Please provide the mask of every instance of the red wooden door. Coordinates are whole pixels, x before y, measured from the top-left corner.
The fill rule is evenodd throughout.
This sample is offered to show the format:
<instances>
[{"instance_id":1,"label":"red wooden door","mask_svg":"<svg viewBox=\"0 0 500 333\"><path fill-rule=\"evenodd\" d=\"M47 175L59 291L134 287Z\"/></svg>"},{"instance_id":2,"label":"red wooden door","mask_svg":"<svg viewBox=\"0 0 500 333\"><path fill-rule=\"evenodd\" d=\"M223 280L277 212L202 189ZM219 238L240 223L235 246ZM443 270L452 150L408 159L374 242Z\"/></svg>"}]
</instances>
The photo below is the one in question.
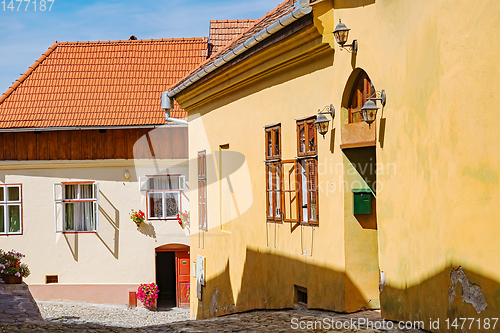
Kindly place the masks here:
<instances>
[{"instance_id":1,"label":"red wooden door","mask_svg":"<svg viewBox=\"0 0 500 333\"><path fill-rule=\"evenodd\" d=\"M177 307L189 307L190 302L187 296L188 285L190 281L190 257L189 252L185 251L176 251L176 266L177 296Z\"/></svg>"}]
</instances>

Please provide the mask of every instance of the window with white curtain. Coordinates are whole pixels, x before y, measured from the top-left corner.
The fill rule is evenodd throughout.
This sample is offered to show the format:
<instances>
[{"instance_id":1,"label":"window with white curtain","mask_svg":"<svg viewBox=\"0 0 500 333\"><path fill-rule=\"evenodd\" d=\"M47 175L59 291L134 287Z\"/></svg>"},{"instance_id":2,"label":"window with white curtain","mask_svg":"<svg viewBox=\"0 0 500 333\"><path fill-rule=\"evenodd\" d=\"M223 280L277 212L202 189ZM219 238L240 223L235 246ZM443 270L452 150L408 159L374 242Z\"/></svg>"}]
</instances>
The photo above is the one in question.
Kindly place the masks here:
<instances>
[{"instance_id":1,"label":"window with white curtain","mask_svg":"<svg viewBox=\"0 0 500 333\"><path fill-rule=\"evenodd\" d=\"M98 206L99 188L98 183L58 183L54 185L55 214L56 232L98 232Z\"/></svg>"},{"instance_id":2,"label":"window with white curtain","mask_svg":"<svg viewBox=\"0 0 500 333\"><path fill-rule=\"evenodd\" d=\"M141 183L141 189L147 191L147 212L148 219L156 220L165 219L177 219L177 214L182 211L181 200L181 192L184 186L184 177L179 175L162 175L160 176L149 176Z\"/></svg>"}]
</instances>

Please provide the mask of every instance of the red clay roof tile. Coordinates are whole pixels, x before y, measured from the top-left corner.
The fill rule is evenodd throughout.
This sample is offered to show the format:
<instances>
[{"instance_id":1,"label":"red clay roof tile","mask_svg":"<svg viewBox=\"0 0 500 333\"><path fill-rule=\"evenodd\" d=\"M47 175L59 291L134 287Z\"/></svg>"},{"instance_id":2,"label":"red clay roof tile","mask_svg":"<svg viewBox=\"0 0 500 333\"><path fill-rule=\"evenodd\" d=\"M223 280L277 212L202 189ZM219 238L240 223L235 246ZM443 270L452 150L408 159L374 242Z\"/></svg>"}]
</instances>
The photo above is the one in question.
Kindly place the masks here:
<instances>
[{"instance_id":1,"label":"red clay roof tile","mask_svg":"<svg viewBox=\"0 0 500 333\"><path fill-rule=\"evenodd\" d=\"M74 42L54 43L0 98L0 128L31 128L44 127L154 125L165 123L164 113L160 106L161 92L168 90L170 86L206 59L201 52L207 48L207 38L176 39L93 42ZM176 105L170 116L177 118L185 118L187 114Z\"/></svg>"},{"instance_id":2,"label":"red clay roof tile","mask_svg":"<svg viewBox=\"0 0 500 333\"><path fill-rule=\"evenodd\" d=\"M211 52L215 53L223 47L229 42L246 30L259 20L252 20L249 19L245 20L210 20L210 33L209 42L212 48Z\"/></svg>"},{"instance_id":3,"label":"red clay roof tile","mask_svg":"<svg viewBox=\"0 0 500 333\"><path fill-rule=\"evenodd\" d=\"M172 85L171 88L172 89L181 84L182 81L188 77L198 73L218 60L228 53L235 49L255 34L268 27L280 19L293 11L295 1L289 0L285 0L274 9L264 15L261 19L254 21L252 25L230 41L226 41L226 44L210 56L210 58L205 61L196 68ZM210 30L211 34L214 29L227 29L227 21L212 21L217 28L212 28L212 24ZM209 39L212 40L212 35Z\"/></svg>"}]
</instances>

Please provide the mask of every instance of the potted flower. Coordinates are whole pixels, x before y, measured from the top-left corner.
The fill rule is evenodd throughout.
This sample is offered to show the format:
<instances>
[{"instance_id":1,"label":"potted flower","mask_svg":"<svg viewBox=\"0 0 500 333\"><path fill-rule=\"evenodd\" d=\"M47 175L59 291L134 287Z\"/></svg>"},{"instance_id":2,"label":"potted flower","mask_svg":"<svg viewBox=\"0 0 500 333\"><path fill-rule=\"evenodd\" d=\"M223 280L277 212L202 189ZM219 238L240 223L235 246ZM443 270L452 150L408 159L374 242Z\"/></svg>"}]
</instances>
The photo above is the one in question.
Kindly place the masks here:
<instances>
[{"instance_id":1,"label":"potted flower","mask_svg":"<svg viewBox=\"0 0 500 333\"><path fill-rule=\"evenodd\" d=\"M138 211L131 210L130 217L136 224L139 227L144 221L145 217L145 213L140 210Z\"/></svg>"},{"instance_id":2,"label":"potted flower","mask_svg":"<svg viewBox=\"0 0 500 333\"><path fill-rule=\"evenodd\" d=\"M138 289L136 296L136 298L140 300L144 306L148 308L152 308L155 306L156 300L158 297L159 291L158 286L154 283L150 283L152 284L141 284Z\"/></svg>"},{"instance_id":3,"label":"potted flower","mask_svg":"<svg viewBox=\"0 0 500 333\"><path fill-rule=\"evenodd\" d=\"M13 251L5 252L0 249L0 276L6 284L18 284L22 283L22 278L30 276L30 272L27 265L21 262L21 258L25 257L24 255L18 252Z\"/></svg>"},{"instance_id":4,"label":"potted flower","mask_svg":"<svg viewBox=\"0 0 500 333\"><path fill-rule=\"evenodd\" d=\"M179 224L183 229L187 226L189 230L190 224L189 219L190 221L190 212L186 211L184 213L180 212L181 213L177 214L177 220Z\"/></svg>"}]
</instances>

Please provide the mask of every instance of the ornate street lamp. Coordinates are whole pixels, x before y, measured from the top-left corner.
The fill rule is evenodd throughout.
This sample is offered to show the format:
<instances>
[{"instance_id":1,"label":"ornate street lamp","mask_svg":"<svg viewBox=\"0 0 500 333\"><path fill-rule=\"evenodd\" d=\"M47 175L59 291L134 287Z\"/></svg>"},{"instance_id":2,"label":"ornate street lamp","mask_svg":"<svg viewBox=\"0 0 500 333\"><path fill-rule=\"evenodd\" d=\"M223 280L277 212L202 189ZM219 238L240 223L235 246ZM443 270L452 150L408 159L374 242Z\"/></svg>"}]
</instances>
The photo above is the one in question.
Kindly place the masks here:
<instances>
[{"instance_id":1,"label":"ornate street lamp","mask_svg":"<svg viewBox=\"0 0 500 333\"><path fill-rule=\"evenodd\" d=\"M346 25L342 23L340 19L339 20L339 24L338 24L333 32L334 35L337 43L340 45L341 49L345 48L350 52L357 53L358 47L358 45L357 40L353 40L352 44L346 45L344 44L347 42L350 29L346 27Z\"/></svg>"},{"instance_id":2,"label":"ornate street lamp","mask_svg":"<svg viewBox=\"0 0 500 333\"><path fill-rule=\"evenodd\" d=\"M386 103L386 97L385 90L382 90L379 94L380 97L377 97L377 92L375 92L372 96L367 98L367 100L363 106L360 110L362 116L364 121L368 124L370 129L372 123L376 120L376 115L379 108L376 104L376 102L374 101L380 100L383 107Z\"/></svg>"},{"instance_id":3,"label":"ornate street lamp","mask_svg":"<svg viewBox=\"0 0 500 333\"><path fill-rule=\"evenodd\" d=\"M334 107L331 103L330 105L325 107L322 111L318 110L318 115L316 120L314 123L319 134L321 134L324 138L324 136L328 131L329 121L326 116L323 115L325 114L329 114L331 115L333 121L335 115L335 111ZM327 112L324 110L328 108Z\"/></svg>"}]
</instances>

